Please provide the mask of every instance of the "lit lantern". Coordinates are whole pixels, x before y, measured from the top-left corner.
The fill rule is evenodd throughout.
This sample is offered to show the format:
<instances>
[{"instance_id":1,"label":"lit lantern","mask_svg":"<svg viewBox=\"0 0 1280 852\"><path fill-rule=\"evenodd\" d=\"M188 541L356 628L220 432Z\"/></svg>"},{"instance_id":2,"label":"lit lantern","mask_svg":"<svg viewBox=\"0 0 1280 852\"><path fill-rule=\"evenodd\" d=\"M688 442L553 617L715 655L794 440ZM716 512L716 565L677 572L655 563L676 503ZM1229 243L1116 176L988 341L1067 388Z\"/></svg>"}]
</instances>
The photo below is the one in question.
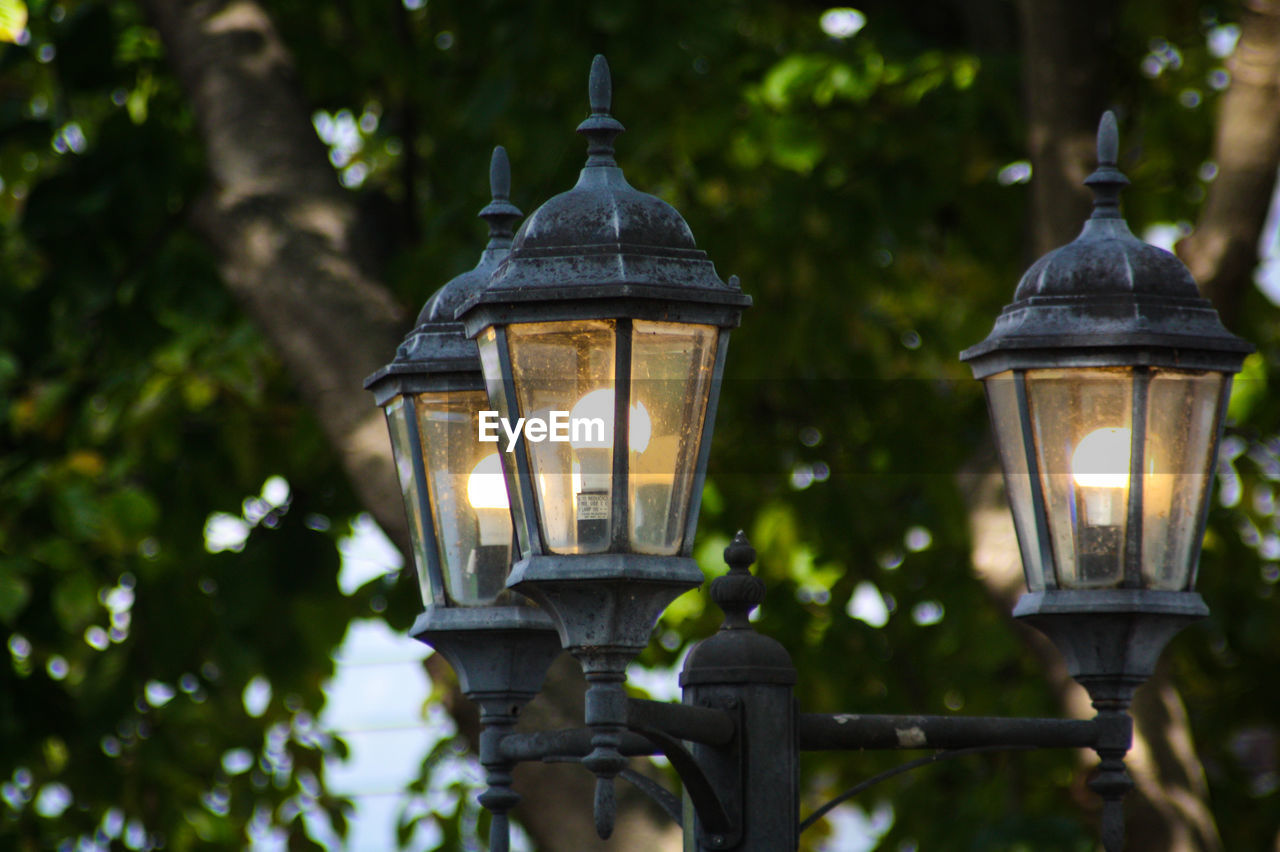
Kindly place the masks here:
<instances>
[{"instance_id":1,"label":"lit lantern","mask_svg":"<svg viewBox=\"0 0 1280 852\"><path fill-rule=\"evenodd\" d=\"M1132 742L1132 720L1127 711L1135 691L1153 672L1163 648L1179 630L1209 613L1194 585L1216 455L1232 380L1252 346L1225 330L1210 303L1202 298L1187 268L1174 255L1135 239L1119 212L1118 195L1128 181L1117 168L1118 137L1114 115L1106 112L1098 130L1098 169L1084 181L1095 193L1094 210L1077 239L1039 259L1021 279L1013 303L1005 307L987 339L961 354L984 384L1029 588L1012 614L1041 631L1056 644L1072 677L1087 689L1097 712L1099 766L1088 783L1102 798L1102 839L1108 852L1123 846L1123 796L1134 785L1122 761Z\"/></svg>"},{"instance_id":2,"label":"lit lantern","mask_svg":"<svg viewBox=\"0 0 1280 852\"><path fill-rule=\"evenodd\" d=\"M588 160L576 187L547 201L527 219L488 286L463 306L458 316L477 339L491 403L507 424L523 423L523 432L503 458L521 554L512 574L512 584L544 577L551 565L540 557L629 554L625 570L635 577L652 574L688 587L702 581L690 555L727 337L749 301L733 280L722 282L675 208L628 185L613 157L612 140L623 128L608 112L611 90L607 66L599 56L591 71L591 115L578 129L590 140ZM555 559L559 577L586 565ZM589 570L599 577L603 562Z\"/></svg>"},{"instance_id":3,"label":"lit lantern","mask_svg":"<svg viewBox=\"0 0 1280 852\"><path fill-rule=\"evenodd\" d=\"M1099 169L1085 181L1096 193L1094 211L1077 240L1039 259L1023 277L1012 303L1004 309L989 338L961 355L984 382L1030 590L1114 588L1189 591L1193 587L1217 445L1231 382L1252 346L1224 330L1213 307L1201 297L1187 269L1175 256L1134 238L1118 210L1118 193L1129 181L1115 168L1118 143L1113 115L1105 114L1099 132Z\"/></svg>"},{"instance_id":4,"label":"lit lantern","mask_svg":"<svg viewBox=\"0 0 1280 852\"><path fill-rule=\"evenodd\" d=\"M366 384L386 413L398 473L405 501L424 604L434 608L489 606L501 598L517 604L524 600L505 591L513 537L506 490L496 445L477 442L480 413L489 407L476 346L452 316L458 305L482 288L509 248L514 225L522 214L508 200L509 170L504 149L496 148L491 165L492 201L480 214L490 225L490 240L475 268L451 280L428 300L393 361L370 377Z\"/></svg>"},{"instance_id":5,"label":"lit lantern","mask_svg":"<svg viewBox=\"0 0 1280 852\"><path fill-rule=\"evenodd\" d=\"M477 440L488 402L476 347L453 317L458 306L483 287L511 245L512 229L522 213L509 202L510 173L505 150L494 149L490 169L491 202L478 214L489 223L490 239L476 267L449 282L429 299L393 361L365 381L386 414L406 509L425 608L413 626L411 635L433 647L452 665L463 693L479 705L481 726L480 757L489 787L479 800L493 815L494 849L506 848L509 811L520 799L510 788L510 761L495 753L494 744L513 729L520 709L539 692L549 667L561 649L559 637L548 616L522 596L505 590L514 539L506 489L497 445Z\"/></svg>"},{"instance_id":6,"label":"lit lantern","mask_svg":"<svg viewBox=\"0 0 1280 852\"><path fill-rule=\"evenodd\" d=\"M624 129L610 114L611 83L604 57L595 57L588 86L592 113L577 129L589 139L588 158L575 187L547 201L526 220L488 286L460 309L458 316L477 339L490 401L511 432L523 430L502 457L520 551L507 586L538 601L553 620L564 646L580 660L588 683L585 713L594 748L582 761L597 777L596 830L605 838L613 830L613 780L626 764L618 748L625 721L625 666L647 643L657 618L672 600L704 579L691 551L729 333L750 301L733 277L723 282L676 209L659 199L631 188L613 157L613 138Z\"/></svg>"}]
</instances>

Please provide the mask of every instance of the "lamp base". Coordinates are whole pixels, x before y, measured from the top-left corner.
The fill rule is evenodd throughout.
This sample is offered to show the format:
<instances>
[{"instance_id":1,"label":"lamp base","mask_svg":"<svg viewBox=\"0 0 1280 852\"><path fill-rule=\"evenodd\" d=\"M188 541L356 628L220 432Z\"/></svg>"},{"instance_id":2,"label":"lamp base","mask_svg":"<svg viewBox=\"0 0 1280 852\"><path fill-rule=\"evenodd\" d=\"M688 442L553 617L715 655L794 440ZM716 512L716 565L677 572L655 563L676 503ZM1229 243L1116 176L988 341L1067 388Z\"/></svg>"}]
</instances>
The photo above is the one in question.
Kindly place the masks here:
<instances>
[{"instance_id":1,"label":"lamp base","mask_svg":"<svg viewBox=\"0 0 1280 852\"><path fill-rule=\"evenodd\" d=\"M1186 626L1207 616L1209 610L1198 593L1135 589L1054 589L1024 594L1012 614L1030 624L1050 638L1063 655L1069 672L1089 693L1097 714L1098 737L1093 747L1101 761L1088 786L1103 799L1101 835L1105 852L1120 852L1124 845L1123 798L1134 785L1123 762L1132 742L1132 720L1128 712L1134 691L1152 675L1158 658L1171 638Z\"/></svg>"},{"instance_id":2,"label":"lamp base","mask_svg":"<svg viewBox=\"0 0 1280 852\"><path fill-rule=\"evenodd\" d=\"M582 555L534 555L514 564L506 585L539 603L551 614L564 646L579 660L589 685L585 700L585 722L592 732L592 750L582 761L597 777L594 812L597 832L602 839L611 835L616 811L613 782L627 762L619 750L626 723L625 667L648 643L658 617L676 597L701 584L704 575L691 558L609 553Z\"/></svg>"},{"instance_id":3,"label":"lamp base","mask_svg":"<svg viewBox=\"0 0 1280 852\"><path fill-rule=\"evenodd\" d=\"M532 606L473 607L429 608L418 617L410 631L413 637L431 646L449 662L457 674L463 694L477 702L490 697L510 698L520 704L526 703L539 693L548 668L562 649L558 634L546 613Z\"/></svg>"},{"instance_id":4,"label":"lamp base","mask_svg":"<svg viewBox=\"0 0 1280 852\"><path fill-rule=\"evenodd\" d=\"M1088 690L1096 708L1128 706L1134 690L1152 675L1158 658L1169 641L1186 626L1207 616L1209 611L1199 593L1135 589L1053 589L1024 594L1013 610L1013 616L1031 625L1052 640L1064 657L1069 673Z\"/></svg>"},{"instance_id":5,"label":"lamp base","mask_svg":"<svg viewBox=\"0 0 1280 852\"><path fill-rule=\"evenodd\" d=\"M509 812L521 799L511 787L514 764L500 755L501 740L513 730L520 710L540 691L548 669L561 650L560 639L548 615L534 606L508 606L429 608L418 617L410 634L434 648L453 666L464 695L480 706L481 731L478 756L485 769L487 788L479 797L479 802L494 815L490 829L490 849L501 851L509 848Z\"/></svg>"},{"instance_id":6,"label":"lamp base","mask_svg":"<svg viewBox=\"0 0 1280 852\"><path fill-rule=\"evenodd\" d=\"M647 645L658 617L675 598L702 583L705 578L693 559L684 557L605 553L582 555L534 555L517 562L508 577L507 586L538 602L550 615L566 649L587 648L629 649L636 654Z\"/></svg>"}]
</instances>

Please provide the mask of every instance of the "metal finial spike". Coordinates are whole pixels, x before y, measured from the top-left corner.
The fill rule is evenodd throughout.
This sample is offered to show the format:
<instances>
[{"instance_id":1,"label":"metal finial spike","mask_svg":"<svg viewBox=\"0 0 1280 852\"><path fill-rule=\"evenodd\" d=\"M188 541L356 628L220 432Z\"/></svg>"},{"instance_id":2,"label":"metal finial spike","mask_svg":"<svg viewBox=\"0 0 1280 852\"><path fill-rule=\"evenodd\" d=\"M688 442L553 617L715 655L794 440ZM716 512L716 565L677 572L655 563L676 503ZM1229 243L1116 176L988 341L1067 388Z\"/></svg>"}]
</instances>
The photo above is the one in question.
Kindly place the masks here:
<instances>
[{"instance_id":1,"label":"metal finial spike","mask_svg":"<svg viewBox=\"0 0 1280 852\"><path fill-rule=\"evenodd\" d=\"M496 200L508 200L510 193L510 166L508 156L503 146L499 145L494 148L491 156L489 180L492 198Z\"/></svg>"},{"instance_id":2,"label":"metal finial spike","mask_svg":"<svg viewBox=\"0 0 1280 852\"><path fill-rule=\"evenodd\" d=\"M594 821L597 834L603 841L609 839L613 832L616 814L616 802L613 778L597 777L594 800Z\"/></svg>"},{"instance_id":3,"label":"metal finial spike","mask_svg":"<svg viewBox=\"0 0 1280 852\"><path fill-rule=\"evenodd\" d=\"M488 223L490 231L489 249L502 249L509 248L515 227L523 215L522 211L509 201L511 177L509 159L503 146L495 146L491 156L489 175L489 180L492 199L477 215Z\"/></svg>"},{"instance_id":4,"label":"metal finial spike","mask_svg":"<svg viewBox=\"0 0 1280 852\"><path fill-rule=\"evenodd\" d=\"M1119 143L1116 116L1109 110L1102 115L1097 134L1097 149L1098 167L1084 182L1095 194L1092 219L1122 219L1119 208L1119 194L1129 183L1128 178L1117 168Z\"/></svg>"},{"instance_id":5,"label":"metal finial spike","mask_svg":"<svg viewBox=\"0 0 1280 852\"><path fill-rule=\"evenodd\" d=\"M597 55L593 61L589 78L589 100L592 112L578 127L577 131L588 138L588 154L587 167L617 167L613 155L613 139L626 128L609 114L612 98L612 84L608 63L603 55Z\"/></svg>"},{"instance_id":6,"label":"metal finial spike","mask_svg":"<svg viewBox=\"0 0 1280 852\"><path fill-rule=\"evenodd\" d=\"M739 530L731 542L724 550L724 558L730 569L728 573L716 578L711 585L711 598L726 615L721 630L750 629L749 613L763 602L765 595L765 585L763 581L751 574L749 568L758 556L743 531Z\"/></svg>"},{"instance_id":7,"label":"metal finial spike","mask_svg":"<svg viewBox=\"0 0 1280 852\"><path fill-rule=\"evenodd\" d=\"M1103 114L1099 123L1097 135L1097 158L1099 166L1116 166L1118 159L1118 129L1117 122L1114 112L1107 110Z\"/></svg>"},{"instance_id":8,"label":"metal finial spike","mask_svg":"<svg viewBox=\"0 0 1280 852\"><path fill-rule=\"evenodd\" d=\"M593 60L589 77L589 100L593 115L607 115L611 109L612 91L611 75L607 59L601 54L597 54Z\"/></svg>"},{"instance_id":9,"label":"metal finial spike","mask_svg":"<svg viewBox=\"0 0 1280 852\"><path fill-rule=\"evenodd\" d=\"M739 530L724 551L724 559L730 567L739 571L747 571L756 558L756 551L750 543L743 530Z\"/></svg>"}]
</instances>

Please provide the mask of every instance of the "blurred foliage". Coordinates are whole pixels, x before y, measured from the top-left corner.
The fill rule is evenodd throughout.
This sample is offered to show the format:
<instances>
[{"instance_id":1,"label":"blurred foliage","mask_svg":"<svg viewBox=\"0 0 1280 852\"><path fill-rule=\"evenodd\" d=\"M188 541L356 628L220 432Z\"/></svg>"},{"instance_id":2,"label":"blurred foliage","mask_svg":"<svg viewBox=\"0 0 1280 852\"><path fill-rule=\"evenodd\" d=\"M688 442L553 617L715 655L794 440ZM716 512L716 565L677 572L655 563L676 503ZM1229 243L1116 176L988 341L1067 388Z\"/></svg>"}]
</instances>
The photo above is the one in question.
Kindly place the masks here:
<instances>
[{"instance_id":1,"label":"blurred foliage","mask_svg":"<svg viewBox=\"0 0 1280 852\"><path fill-rule=\"evenodd\" d=\"M955 353L983 337L1026 264L1025 134L1013 3L864 3L865 27L842 38L823 33L821 3L615 1L601 4L267 0L338 176L362 208L389 286L410 306L476 259L490 147L505 144L513 162L513 200L527 211L572 183L585 151L571 131L586 112L585 77L593 53L607 53L614 71L614 113L632 129L617 144L630 183L675 203L724 275L737 274L755 301L732 345L697 553L708 573L723 571L719 553L734 528L748 529L771 591L757 627L785 641L803 674L799 697L804 710L1057 715L1033 660L972 571L962 472L993 465L984 402ZM134 2L32 0L26 36L0 48L0 612L9 658L0 668L0 844L33 851L95 838L99 848L243 848L247 832L287 834L289 848L309 848L302 810L342 831L344 806L325 791L322 755L343 747L314 728L331 655L349 620L381 604L375 588L345 598L336 590L337 539L357 509L331 451L273 354L233 304L187 220L207 181L192 113ZM1257 292L1237 331L1260 345L1233 402L1233 422L1199 582L1214 616L1175 642L1168 655L1191 716L1226 849L1254 848L1277 834L1277 609L1280 398L1266 389L1280 354L1275 309ZM1124 7L1115 85L1132 228L1194 222L1204 193L1214 112L1236 5L1139 2ZM897 814L881 848L1086 849L1093 834L1074 754L1010 754L958 760L904 775L860 797L866 809L887 800ZM805 761L805 811L901 757L819 755ZM700 591L674 604L646 661L665 666L719 621ZM405 812L402 841L430 819L450 850L483 817L457 801ZM212 512L247 534L241 547L209 553L204 536ZM265 712L251 716L242 693L261 677L271 688ZM883 605L881 626L853 617L855 597ZM450 747L443 744L424 762L423 794ZM263 485L276 475L288 482L288 498L275 504Z\"/></svg>"}]
</instances>

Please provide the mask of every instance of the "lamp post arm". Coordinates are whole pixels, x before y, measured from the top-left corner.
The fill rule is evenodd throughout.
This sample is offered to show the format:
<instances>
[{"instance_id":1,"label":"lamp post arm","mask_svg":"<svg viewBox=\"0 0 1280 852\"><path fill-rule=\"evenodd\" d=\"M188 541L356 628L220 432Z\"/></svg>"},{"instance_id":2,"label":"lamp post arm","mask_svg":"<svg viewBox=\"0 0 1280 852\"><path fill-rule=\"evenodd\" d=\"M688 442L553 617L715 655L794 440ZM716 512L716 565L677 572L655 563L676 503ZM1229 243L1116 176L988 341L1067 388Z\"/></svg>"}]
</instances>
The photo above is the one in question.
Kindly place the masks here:
<instances>
[{"instance_id":1,"label":"lamp post arm","mask_svg":"<svg viewBox=\"0 0 1280 852\"><path fill-rule=\"evenodd\" d=\"M688 741L714 746L728 746L736 737L736 726L732 714L720 709L634 698L628 698L626 727L646 735L652 732L658 732L679 740Z\"/></svg>"},{"instance_id":2,"label":"lamp post arm","mask_svg":"<svg viewBox=\"0 0 1280 852\"><path fill-rule=\"evenodd\" d=\"M690 751L679 739L657 730L644 730L642 734L652 740L661 750L677 773L698 817L701 833L714 847L727 844L726 838L737 837L741 827L735 826L716 787Z\"/></svg>"},{"instance_id":3,"label":"lamp post arm","mask_svg":"<svg viewBox=\"0 0 1280 852\"><path fill-rule=\"evenodd\" d=\"M553 731L515 732L505 734L496 745L497 753L503 758L514 763L537 761L549 762L580 759L592 751L592 731L586 727ZM619 750L624 756L649 756L657 754L661 751L651 740L641 734L628 732L622 735Z\"/></svg>"},{"instance_id":4,"label":"lamp post arm","mask_svg":"<svg viewBox=\"0 0 1280 852\"><path fill-rule=\"evenodd\" d=\"M797 716L797 747L802 751L913 749L955 749L992 746L1058 748L1093 748L1098 744L1099 729L1097 720L1030 718L896 715L829 714L804 713Z\"/></svg>"}]
</instances>

